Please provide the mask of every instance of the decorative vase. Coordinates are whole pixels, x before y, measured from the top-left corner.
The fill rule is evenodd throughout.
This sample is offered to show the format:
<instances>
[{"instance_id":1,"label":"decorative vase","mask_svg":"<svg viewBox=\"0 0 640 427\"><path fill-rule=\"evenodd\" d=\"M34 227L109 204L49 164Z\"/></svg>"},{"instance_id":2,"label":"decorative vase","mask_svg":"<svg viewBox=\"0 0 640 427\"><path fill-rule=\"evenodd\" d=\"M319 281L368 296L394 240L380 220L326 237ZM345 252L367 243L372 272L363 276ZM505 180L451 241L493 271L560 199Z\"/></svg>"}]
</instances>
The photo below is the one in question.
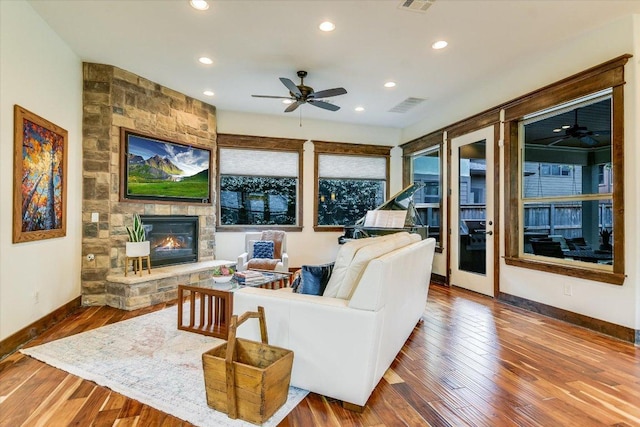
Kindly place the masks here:
<instances>
[{"instance_id":1,"label":"decorative vase","mask_svg":"<svg viewBox=\"0 0 640 427\"><path fill-rule=\"evenodd\" d=\"M147 257L150 253L150 241L143 241L141 242L126 242L126 256L131 258L138 257Z\"/></svg>"}]
</instances>

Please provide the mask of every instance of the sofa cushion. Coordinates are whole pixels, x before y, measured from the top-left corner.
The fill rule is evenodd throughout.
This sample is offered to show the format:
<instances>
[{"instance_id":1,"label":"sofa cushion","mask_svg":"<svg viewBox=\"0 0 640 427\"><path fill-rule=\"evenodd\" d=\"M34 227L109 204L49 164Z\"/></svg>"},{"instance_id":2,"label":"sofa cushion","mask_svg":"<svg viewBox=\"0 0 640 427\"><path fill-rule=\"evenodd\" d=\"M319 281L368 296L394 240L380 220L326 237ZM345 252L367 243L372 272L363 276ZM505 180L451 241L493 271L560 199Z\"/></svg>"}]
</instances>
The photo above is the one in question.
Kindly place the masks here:
<instances>
[{"instance_id":1,"label":"sofa cushion","mask_svg":"<svg viewBox=\"0 0 640 427\"><path fill-rule=\"evenodd\" d=\"M299 284L295 287L297 293L322 296L332 272L335 263L329 263L327 264L314 266L304 265L301 268L301 273L299 276Z\"/></svg>"},{"instance_id":2,"label":"sofa cushion","mask_svg":"<svg viewBox=\"0 0 640 427\"><path fill-rule=\"evenodd\" d=\"M274 259L274 241L255 241L253 245L253 258L261 258Z\"/></svg>"},{"instance_id":3,"label":"sofa cushion","mask_svg":"<svg viewBox=\"0 0 640 427\"><path fill-rule=\"evenodd\" d=\"M349 241L340 247L339 251L338 251L331 276L323 294L323 296L330 297L336 297L339 288L345 276L350 263L358 250L366 246L379 242L378 238L368 238L358 239Z\"/></svg>"},{"instance_id":4,"label":"sofa cushion","mask_svg":"<svg viewBox=\"0 0 640 427\"><path fill-rule=\"evenodd\" d=\"M343 299L350 299L367 265L371 260L415 241L416 237L406 232L401 232L377 238L373 245L367 245L357 250L346 270L341 282L338 286L335 297ZM417 236L418 241L421 238Z\"/></svg>"}]
</instances>

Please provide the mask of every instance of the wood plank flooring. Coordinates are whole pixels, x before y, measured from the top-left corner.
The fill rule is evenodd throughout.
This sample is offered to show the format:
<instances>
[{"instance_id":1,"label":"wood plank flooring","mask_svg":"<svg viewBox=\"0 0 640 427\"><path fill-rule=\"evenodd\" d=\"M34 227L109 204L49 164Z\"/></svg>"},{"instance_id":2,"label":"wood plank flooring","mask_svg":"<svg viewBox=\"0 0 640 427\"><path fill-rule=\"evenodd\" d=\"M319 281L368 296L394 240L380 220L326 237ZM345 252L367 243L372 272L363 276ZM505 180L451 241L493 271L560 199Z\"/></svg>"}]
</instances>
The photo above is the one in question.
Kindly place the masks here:
<instances>
[{"instance_id":1,"label":"wood plank flooring","mask_svg":"<svg viewBox=\"0 0 640 427\"><path fill-rule=\"evenodd\" d=\"M344 410L338 401L311 393L282 422L280 426L511 426L640 426L640 349L624 342L494 301L469 292L432 285L424 316L370 398L364 412L360 414ZM186 422L18 353L14 353L0 363L0 426L191 426ZM82 308L31 342L29 347L163 308L166 304L134 312L126 312L108 307Z\"/></svg>"}]
</instances>

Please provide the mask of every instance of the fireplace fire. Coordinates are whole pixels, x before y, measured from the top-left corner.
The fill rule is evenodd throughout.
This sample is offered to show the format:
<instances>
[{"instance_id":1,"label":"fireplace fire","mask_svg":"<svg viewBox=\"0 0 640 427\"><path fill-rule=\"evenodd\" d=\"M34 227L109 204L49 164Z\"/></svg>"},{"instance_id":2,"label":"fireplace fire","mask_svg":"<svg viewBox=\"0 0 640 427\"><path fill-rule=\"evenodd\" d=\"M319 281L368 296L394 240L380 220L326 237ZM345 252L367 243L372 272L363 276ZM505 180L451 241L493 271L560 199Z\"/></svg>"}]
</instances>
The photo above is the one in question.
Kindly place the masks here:
<instances>
[{"instance_id":1,"label":"fireplace fire","mask_svg":"<svg viewBox=\"0 0 640 427\"><path fill-rule=\"evenodd\" d=\"M147 238L150 242L151 253L150 254L152 266L162 266L194 262L198 260L198 216L179 216L175 215L165 216L140 216L146 233Z\"/></svg>"}]
</instances>

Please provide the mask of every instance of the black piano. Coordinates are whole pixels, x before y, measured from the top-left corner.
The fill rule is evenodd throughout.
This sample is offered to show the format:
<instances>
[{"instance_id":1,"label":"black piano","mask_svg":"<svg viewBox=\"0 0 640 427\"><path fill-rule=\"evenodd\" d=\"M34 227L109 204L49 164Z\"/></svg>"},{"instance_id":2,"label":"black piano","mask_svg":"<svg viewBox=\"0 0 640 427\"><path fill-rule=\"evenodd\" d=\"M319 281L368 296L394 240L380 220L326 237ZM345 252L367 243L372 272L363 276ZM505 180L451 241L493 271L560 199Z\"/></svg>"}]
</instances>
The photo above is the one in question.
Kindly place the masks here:
<instances>
[{"instance_id":1,"label":"black piano","mask_svg":"<svg viewBox=\"0 0 640 427\"><path fill-rule=\"evenodd\" d=\"M360 219L353 225L344 225L344 235L339 237L339 243L342 244L351 239L363 238L396 233L402 231L419 234L424 239L428 237L428 226L423 224L421 219L416 210L413 200L414 193L424 186L424 183L416 183L410 185L393 196L387 201L373 210L367 212L366 216Z\"/></svg>"}]
</instances>

